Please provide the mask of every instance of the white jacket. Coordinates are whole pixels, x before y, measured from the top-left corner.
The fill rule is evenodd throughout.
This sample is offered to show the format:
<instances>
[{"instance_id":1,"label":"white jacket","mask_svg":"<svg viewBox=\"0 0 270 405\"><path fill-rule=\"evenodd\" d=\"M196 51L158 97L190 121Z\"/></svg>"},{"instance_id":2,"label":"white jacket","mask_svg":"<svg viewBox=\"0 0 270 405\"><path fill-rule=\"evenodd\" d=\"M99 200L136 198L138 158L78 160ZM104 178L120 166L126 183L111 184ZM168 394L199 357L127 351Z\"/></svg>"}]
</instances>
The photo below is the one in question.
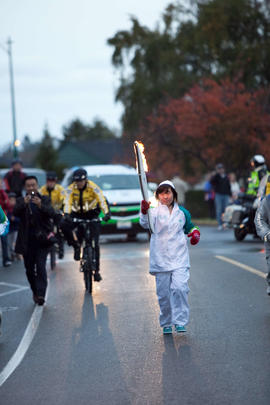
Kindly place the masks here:
<instances>
[{"instance_id":1,"label":"white jacket","mask_svg":"<svg viewBox=\"0 0 270 405\"><path fill-rule=\"evenodd\" d=\"M179 269L186 269L190 267L190 262L187 242L187 238L184 232L184 228L186 221L185 213L179 209L178 204L175 203L171 214L168 207L159 203L157 207L150 209L153 220L154 232L151 236L150 243L150 273L162 272L171 271ZM140 213L140 223L143 228L148 228L148 216Z\"/></svg>"}]
</instances>

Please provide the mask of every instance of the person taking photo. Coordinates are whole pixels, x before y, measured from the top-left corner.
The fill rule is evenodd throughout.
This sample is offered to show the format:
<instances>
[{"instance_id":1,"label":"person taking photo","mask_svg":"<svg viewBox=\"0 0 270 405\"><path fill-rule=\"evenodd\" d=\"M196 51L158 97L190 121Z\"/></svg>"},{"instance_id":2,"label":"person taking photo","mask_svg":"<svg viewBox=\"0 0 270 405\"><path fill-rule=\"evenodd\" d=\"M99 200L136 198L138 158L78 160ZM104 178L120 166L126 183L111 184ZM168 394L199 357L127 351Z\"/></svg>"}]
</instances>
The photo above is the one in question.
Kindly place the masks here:
<instances>
[{"instance_id":1,"label":"person taking photo","mask_svg":"<svg viewBox=\"0 0 270 405\"><path fill-rule=\"evenodd\" d=\"M34 176L27 176L25 179L25 184L24 186L26 193L25 197L19 197L14 208L14 215L20 218L19 230L15 247L15 253L23 255L27 278L33 294L33 301L39 305L44 305L47 286L47 282L46 261L50 246L54 242L53 225L53 220L56 214L50 203L49 198L41 195L38 191L38 179Z\"/></svg>"}]
</instances>

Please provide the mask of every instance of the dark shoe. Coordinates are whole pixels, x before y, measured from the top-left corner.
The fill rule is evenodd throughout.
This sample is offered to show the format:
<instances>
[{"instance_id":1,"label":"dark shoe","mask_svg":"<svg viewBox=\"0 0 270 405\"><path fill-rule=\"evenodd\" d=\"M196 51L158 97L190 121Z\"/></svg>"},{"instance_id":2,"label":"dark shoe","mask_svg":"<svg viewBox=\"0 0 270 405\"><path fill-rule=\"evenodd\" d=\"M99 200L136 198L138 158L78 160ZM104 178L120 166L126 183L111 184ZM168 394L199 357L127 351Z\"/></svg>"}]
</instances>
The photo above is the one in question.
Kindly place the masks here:
<instances>
[{"instance_id":1,"label":"dark shoe","mask_svg":"<svg viewBox=\"0 0 270 405\"><path fill-rule=\"evenodd\" d=\"M102 278L99 272L95 272L94 275L94 281L99 282L103 279Z\"/></svg>"},{"instance_id":2,"label":"dark shoe","mask_svg":"<svg viewBox=\"0 0 270 405\"><path fill-rule=\"evenodd\" d=\"M75 261L79 261L80 260L81 250L79 246L75 246L77 247L74 247L74 259Z\"/></svg>"},{"instance_id":3,"label":"dark shoe","mask_svg":"<svg viewBox=\"0 0 270 405\"><path fill-rule=\"evenodd\" d=\"M38 296L37 299L37 303L39 306L43 306L45 302L45 301L44 297L40 296Z\"/></svg>"},{"instance_id":4,"label":"dark shoe","mask_svg":"<svg viewBox=\"0 0 270 405\"><path fill-rule=\"evenodd\" d=\"M38 304L38 296L33 293L33 299L34 303Z\"/></svg>"}]
</instances>

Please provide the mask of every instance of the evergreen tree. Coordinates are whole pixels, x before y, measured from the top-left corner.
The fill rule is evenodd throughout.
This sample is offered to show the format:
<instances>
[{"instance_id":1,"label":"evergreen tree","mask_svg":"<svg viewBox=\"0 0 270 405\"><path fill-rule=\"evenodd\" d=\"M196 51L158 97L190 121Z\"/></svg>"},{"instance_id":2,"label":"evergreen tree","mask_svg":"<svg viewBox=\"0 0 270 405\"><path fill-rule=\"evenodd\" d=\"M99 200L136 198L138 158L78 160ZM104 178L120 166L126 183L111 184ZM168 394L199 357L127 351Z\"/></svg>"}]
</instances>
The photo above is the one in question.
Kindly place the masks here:
<instances>
[{"instance_id":1,"label":"evergreen tree","mask_svg":"<svg viewBox=\"0 0 270 405\"><path fill-rule=\"evenodd\" d=\"M54 147L53 143L53 139L50 134L49 131L48 126L46 125L43 132L43 137L40 144L39 149L36 156L36 165L46 171L59 171L59 166L57 163L58 155L57 151Z\"/></svg>"}]
</instances>

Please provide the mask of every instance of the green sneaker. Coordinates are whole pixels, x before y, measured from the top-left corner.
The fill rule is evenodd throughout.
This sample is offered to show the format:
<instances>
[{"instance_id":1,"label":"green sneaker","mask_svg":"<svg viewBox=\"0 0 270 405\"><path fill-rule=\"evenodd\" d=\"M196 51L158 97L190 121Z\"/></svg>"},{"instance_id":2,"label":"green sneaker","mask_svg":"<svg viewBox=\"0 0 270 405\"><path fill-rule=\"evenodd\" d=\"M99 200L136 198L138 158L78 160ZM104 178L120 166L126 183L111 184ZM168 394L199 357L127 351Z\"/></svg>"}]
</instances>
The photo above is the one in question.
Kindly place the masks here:
<instances>
[{"instance_id":1,"label":"green sneaker","mask_svg":"<svg viewBox=\"0 0 270 405\"><path fill-rule=\"evenodd\" d=\"M166 334L172 334L172 327L170 326L168 327L163 327L163 332L164 336Z\"/></svg>"},{"instance_id":2,"label":"green sneaker","mask_svg":"<svg viewBox=\"0 0 270 405\"><path fill-rule=\"evenodd\" d=\"M176 325L175 326L175 330L177 333L181 333L186 332L186 328L184 326Z\"/></svg>"}]
</instances>

